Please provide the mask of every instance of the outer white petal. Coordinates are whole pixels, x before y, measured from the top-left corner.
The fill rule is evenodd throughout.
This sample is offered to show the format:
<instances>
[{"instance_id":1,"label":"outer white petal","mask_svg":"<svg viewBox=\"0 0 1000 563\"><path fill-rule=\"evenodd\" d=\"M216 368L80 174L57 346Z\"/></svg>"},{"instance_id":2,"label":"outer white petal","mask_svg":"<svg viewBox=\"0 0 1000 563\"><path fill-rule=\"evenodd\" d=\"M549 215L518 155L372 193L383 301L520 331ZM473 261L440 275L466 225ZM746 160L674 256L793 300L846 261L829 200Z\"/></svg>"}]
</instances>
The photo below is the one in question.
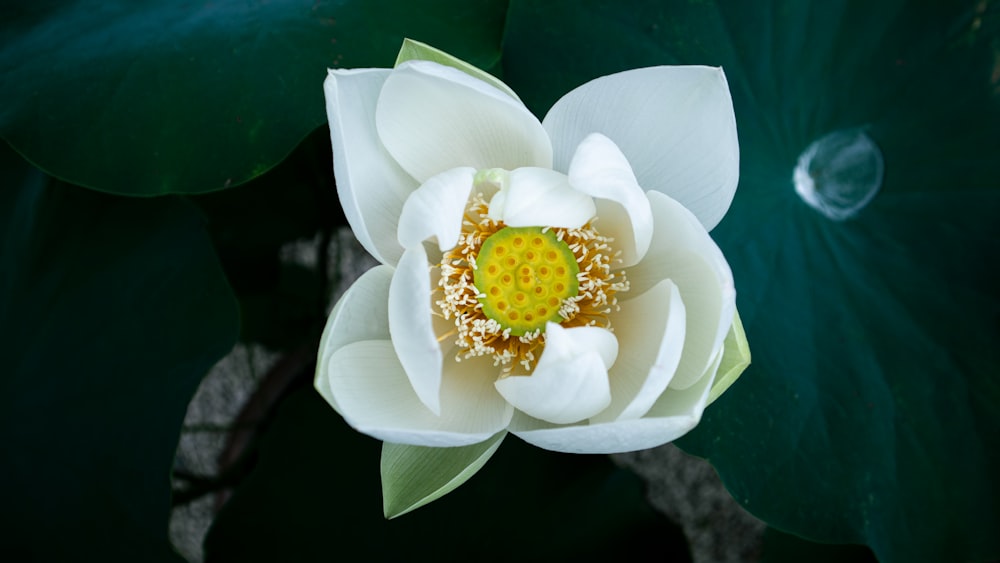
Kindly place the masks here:
<instances>
[{"instance_id":1,"label":"outer white petal","mask_svg":"<svg viewBox=\"0 0 1000 563\"><path fill-rule=\"evenodd\" d=\"M428 61L409 61L395 68L382 89L376 112L376 125L382 143L404 170L421 182L445 170L462 166L470 166L477 169L503 168L508 170L525 166L551 167L551 146L546 132L536 118L518 101L498 89L459 70Z\"/></svg>"},{"instance_id":2,"label":"outer white petal","mask_svg":"<svg viewBox=\"0 0 1000 563\"><path fill-rule=\"evenodd\" d=\"M405 248L420 244L432 236L436 237L441 251L446 251L455 246L461 233L463 219L476 170L468 167L450 169L430 178L408 197L404 205L399 219L398 234L399 243Z\"/></svg>"},{"instance_id":3,"label":"outer white petal","mask_svg":"<svg viewBox=\"0 0 1000 563\"><path fill-rule=\"evenodd\" d=\"M382 69L357 69L353 70L330 70L324 85L327 113L329 121L338 194L347 219L358 240L370 254L383 263L393 265L403 252L396 239L396 223L406 198L419 184L395 162L378 139L375 124L375 115L378 96L390 71Z\"/></svg>"},{"instance_id":4,"label":"outer white petal","mask_svg":"<svg viewBox=\"0 0 1000 563\"><path fill-rule=\"evenodd\" d=\"M597 199L598 228L602 235L614 237L616 248L622 251L622 266L626 267L634 265L644 256L649 246L653 228L653 221L648 199L637 181L628 161L612 140L596 132L585 137L576 150L569 166L568 179L572 187Z\"/></svg>"},{"instance_id":5,"label":"outer white petal","mask_svg":"<svg viewBox=\"0 0 1000 563\"><path fill-rule=\"evenodd\" d=\"M517 94L500 80L486 72L441 50L421 42L404 37L403 43L397 56L394 66L398 66L407 61L416 60L431 61L455 68L489 84L502 91L514 99L521 101Z\"/></svg>"},{"instance_id":6,"label":"outer white petal","mask_svg":"<svg viewBox=\"0 0 1000 563\"><path fill-rule=\"evenodd\" d=\"M679 438L695 427L700 421L718 365L718 359L722 356L717 356L714 366L693 386L681 391L669 389L660 397L644 418L624 420L603 423L560 426L532 418L522 413L516 413L508 429L529 443L549 450L572 453L619 453L655 447Z\"/></svg>"},{"instance_id":7,"label":"outer white petal","mask_svg":"<svg viewBox=\"0 0 1000 563\"><path fill-rule=\"evenodd\" d=\"M382 265L365 272L344 294L339 300L329 316L320 342L317 368L314 385L318 392L339 412L338 408L330 391L327 371L330 358L336 351L350 343L367 340L389 340L388 301L389 287L393 272L393 268Z\"/></svg>"},{"instance_id":8,"label":"outer white petal","mask_svg":"<svg viewBox=\"0 0 1000 563\"><path fill-rule=\"evenodd\" d=\"M692 210L709 231L720 221L730 205L738 182L739 156L735 117L727 81L721 69L695 66L664 66L631 70L595 79L570 92L555 104L543 121L552 138L555 170L567 170L575 148L590 133L599 132L613 140L627 157L641 186L668 194Z\"/></svg>"},{"instance_id":9,"label":"outer white petal","mask_svg":"<svg viewBox=\"0 0 1000 563\"><path fill-rule=\"evenodd\" d=\"M664 280L640 296L622 303L621 310L610 318L620 345L620 358L610 370L612 403L609 407L590 419L591 423L640 418L645 415L665 390L673 378L680 361L684 347L686 323L685 308L678 289L670 280Z\"/></svg>"},{"instance_id":10,"label":"outer white petal","mask_svg":"<svg viewBox=\"0 0 1000 563\"><path fill-rule=\"evenodd\" d=\"M389 328L393 346L415 392L426 407L435 413L440 413L440 392L442 372L442 352L436 337L433 323L430 272L425 251L422 245L418 244L405 250L391 281L388 298L388 310Z\"/></svg>"},{"instance_id":11,"label":"outer white petal","mask_svg":"<svg viewBox=\"0 0 1000 563\"><path fill-rule=\"evenodd\" d=\"M490 360L480 359L458 363L450 361L445 370L441 396L441 415L431 412L416 395L408 382L407 376L388 341L363 341L350 344L333 353L327 365L330 388L342 415L349 424L362 432L388 442L439 447L467 445L483 441L506 427L514 411L495 391L493 384L497 371Z\"/></svg>"},{"instance_id":12,"label":"outer white petal","mask_svg":"<svg viewBox=\"0 0 1000 563\"><path fill-rule=\"evenodd\" d=\"M542 226L570 228L579 228L595 216L596 209L593 199L584 193L573 188L565 175L546 168L517 168L509 173L506 185L494 195L489 204L489 217L513 227Z\"/></svg>"},{"instance_id":13,"label":"outer white petal","mask_svg":"<svg viewBox=\"0 0 1000 563\"><path fill-rule=\"evenodd\" d=\"M607 369L614 363L618 353L618 343L613 333L602 328L592 327L579 327L567 329L549 321L546 327L546 341L545 348L531 376L511 376L498 380L495 385L500 394L516 408L536 418L559 424L579 421L590 417L607 407L611 400Z\"/></svg>"},{"instance_id":14,"label":"outer white petal","mask_svg":"<svg viewBox=\"0 0 1000 563\"><path fill-rule=\"evenodd\" d=\"M627 299L668 278L678 285L687 313L687 327L684 350L678 370L670 385L675 388L685 388L700 378L722 344L730 326L735 312L735 289L731 270L720 250L694 215L678 202L660 193L648 192L654 219L654 234L649 251L643 261L627 271L632 289L621 297Z\"/></svg>"}]
</instances>

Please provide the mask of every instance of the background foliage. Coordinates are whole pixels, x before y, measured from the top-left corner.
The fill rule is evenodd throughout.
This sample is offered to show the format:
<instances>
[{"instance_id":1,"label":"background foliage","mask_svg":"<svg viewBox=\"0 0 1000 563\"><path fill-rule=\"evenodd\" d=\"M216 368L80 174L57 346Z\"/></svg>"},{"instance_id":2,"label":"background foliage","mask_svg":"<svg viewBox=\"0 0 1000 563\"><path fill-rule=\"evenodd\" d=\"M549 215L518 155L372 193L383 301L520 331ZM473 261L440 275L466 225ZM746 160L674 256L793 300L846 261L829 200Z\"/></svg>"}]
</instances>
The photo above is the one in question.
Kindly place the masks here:
<instances>
[{"instance_id":1,"label":"background foliage","mask_svg":"<svg viewBox=\"0 0 1000 563\"><path fill-rule=\"evenodd\" d=\"M754 364L679 444L713 462L736 499L775 528L816 541L866 544L885 561L983 560L1000 557L998 410L1000 205L1000 16L992 1L940 2L607 2L298 0L134 3L49 0L0 4L0 137L0 218L0 346L10 360L0 377L1 435L10 453L0 470L7 554L57 560L92 553L111 560L179 560L167 541L171 461L187 402L202 376L239 338L290 354L314 348L334 282L319 268L291 267L277 259L281 245L308 236L324 248L344 219L335 199L321 87L325 67L391 66L404 35L432 44L504 78L538 116L568 90L598 75L658 63L723 65L732 90L740 135L742 180L730 213L713 234L732 264ZM397 521L383 522L378 491L378 444L354 433L308 389L308 365L260 426L237 486L205 544L210 559L273 559L275 549L295 560L330 552L341 539L374 538L387 557L395 549L451 531L468 550L488 543L512 521L521 525L498 549L540 549L562 554L581 548L573 534L588 534L598 549L675 545L677 532L645 506L638 481L601 458L552 455L509 440L486 468L458 491ZM882 192L856 219L832 223L801 202L790 187L797 155L813 140L837 129L863 127L884 153L887 171ZM543 494L550 511L534 509Z\"/></svg>"}]
</instances>

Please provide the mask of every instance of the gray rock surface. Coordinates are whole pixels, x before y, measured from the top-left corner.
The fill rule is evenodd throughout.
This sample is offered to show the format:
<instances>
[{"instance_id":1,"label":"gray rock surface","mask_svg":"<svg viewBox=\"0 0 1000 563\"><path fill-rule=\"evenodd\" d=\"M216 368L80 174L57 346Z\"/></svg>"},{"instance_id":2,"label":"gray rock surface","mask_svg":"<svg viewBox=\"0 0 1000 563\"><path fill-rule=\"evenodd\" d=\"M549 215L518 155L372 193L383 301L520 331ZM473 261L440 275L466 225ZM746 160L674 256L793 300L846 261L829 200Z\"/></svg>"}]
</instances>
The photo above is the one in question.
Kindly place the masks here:
<instances>
[{"instance_id":1,"label":"gray rock surface","mask_svg":"<svg viewBox=\"0 0 1000 563\"><path fill-rule=\"evenodd\" d=\"M617 463L631 469L647 483L649 500L654 507L682 527L687 538L694 563L739 563L759 560L762 536L766 525L743 509L726 490L715 470L707 461L687 454L671 443L657 448L612 456Z\"/></svg>"}]
</instances>

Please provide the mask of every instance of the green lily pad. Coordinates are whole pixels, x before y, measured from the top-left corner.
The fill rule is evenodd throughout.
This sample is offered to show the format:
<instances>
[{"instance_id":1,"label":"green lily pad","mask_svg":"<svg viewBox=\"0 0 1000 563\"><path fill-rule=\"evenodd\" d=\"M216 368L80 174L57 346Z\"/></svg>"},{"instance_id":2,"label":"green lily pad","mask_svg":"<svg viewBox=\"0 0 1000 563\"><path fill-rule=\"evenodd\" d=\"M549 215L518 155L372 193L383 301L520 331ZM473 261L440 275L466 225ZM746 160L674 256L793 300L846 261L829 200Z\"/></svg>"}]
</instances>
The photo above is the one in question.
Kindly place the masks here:
<instances>
[{"instance_id":1,"label":"green lily pad","mask_svg":"<svg viewBox=\"0 0 1000 563\"><path fill-rule=\"evenodd\" d=\"M807 541L793 535L783 533L772 528L767 528L763 535L759 563L800 563L808 561L810 563L878 563L870 549L864 546L845 544L822 544Z\"/></svg>"},{"instance_id":2,"label":"green lily pad","mask_svg":"<svg viewBox=\"0 0 1000 563\"><path fill-rule=\"evenodd\" d=\"M0 474L5 509L0 524L5 536L0 552L11 561L88 560L117 561L183 561L172 549L167 536L171 489L170 474L182 421L189 401L204 374L235 343L239 314L197 209L176 198L140 200L110 196L56 182L28 165L4 144L0 148L0 174L5 182L0 194L0 350L6 361L0 380L0 439L6 448Z\"/></svg>"},{"instance_id":3,"label":"green lily pad","mask_svg":"<svg viewBox=\"0 0 1000 563\"><path fill-rule=\"evenodd\" d=\"M737 501L776 528L818 541L868 544L881 561L989 560L1000 556L1000 493L995 484L1000 462L994 439L1000 434L1000 387L996 385L1000 335L1000 281L994 259L1000 255L1000 114L996 60L1000 34L997 7L981 2L651 2L632 3L629 10L598 2L513 3L504 42L504 71L509 84L540 115L564 92L596 76L630 68L661 64L722 65L732 90L740 138L741 182L729 214L712 234L731 262L753 365L706 413L701 425L678 444L713 463ZM812 142L832 132L862 129L885 157L882 191L853 218L834 222L804 203L793 189L792 173L799 156Z\"/></svg>"},{"instance_id":4,"label":"green lily pad","mask_svg":"<svg viewBox=\"0 0 1000 563\"><path fill-rule=\"evenodd\" d=\"M205 541L206 561L310 561L339 559L377 561L412 560L420 554L441 560L509 561L519 559L564 561L619 557L625 560L638 560L654 552L681 561L687 549L675 528L645 502L642 482L627 470L615 467L606 456L580 456L543 451L510 436L482 469L456 490L420 509L388 521L383 514L380 479L380 443L351 429L312 388L302 387L285 399L260 443L257 466L218 515Z\"/></svg>"},{"instance_id":5,"label":"green lily pad","mask_svg":"<svg viewBox=\"0 0 1000 563\"><path fill-rule=\"evenodd\" d=\"M330 241L338 227L346 225L336 194L328 129L321 127L296 148L289 157L261 176L233 189L188 197L203 212L224 270L240 303L242 341L259 343L271 349L290 349L319 337L325 324L328 300L332 288L339 280L329 277L325 261ZM293 243L311 249L316 265L290 262L281 252Z\"/></svg>"},{"instance_id":6,"label":"green lily pad","mask_svg":"<svg viewBox=\"0 0 1000 563\"><path fill-rule=\"evenodd\" d=\"M235 186L259 175L284 158L306 135L326 121L322 87L327 67L391 67L404 35L429 42L486 69L497 63L506 3L499 0L478 3L444 0L430 4L398 0L351 0L340 2L277 0L269 2L218 0L201 6L162 0L140 3L118 0L103 2L45 0L0 8L0 134L31 162L56 177L97 190L128 195L205 192Z\"/></svg>"}]
</instances>

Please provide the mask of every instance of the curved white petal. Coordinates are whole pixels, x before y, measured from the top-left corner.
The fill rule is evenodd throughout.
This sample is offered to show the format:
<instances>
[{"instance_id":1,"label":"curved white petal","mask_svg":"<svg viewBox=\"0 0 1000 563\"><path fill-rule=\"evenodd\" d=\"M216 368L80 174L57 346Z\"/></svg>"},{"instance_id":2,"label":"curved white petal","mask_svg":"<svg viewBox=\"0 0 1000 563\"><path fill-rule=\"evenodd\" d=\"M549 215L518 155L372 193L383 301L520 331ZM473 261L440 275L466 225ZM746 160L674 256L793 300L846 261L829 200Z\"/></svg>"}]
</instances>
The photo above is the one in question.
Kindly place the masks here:
<instances>
[{"instance_id":1,"label":"curved white petal","mask_svg":"<svg viewBox=\"0 0 1000 563\"><path fill-rule=\"evenodd\" d=\"M543 226L569 228L579 228L595 216L596 209L593 199L584 193L573 188L570 184L566 175L547 169L530 167L516 169L509 172L506 184L494 195L489 204L489 217L513 227Z\"/></svg>"},{"instance_id":2,"label":"curved white petal","mask_svg":"<svg viewBox=\"0 0 1000 563\"><path fill-rule=\"evenodd\" d=\"M549 321L546 328L544 350L532 374L528 376L511 376L498 380L495 385L499 393L516 408L536 418L559 424L579 421L590 417L607 407L611 400L607 369L614 363L618 353L618 344L614 334L602 328L588 327L565 328Z\"/></svg>"},{"instance_id":3,"label":"curved white petal","mask_svg":"<svg viewBox=\"0 0 1000 563\"><path fill-rule=\"evenodd\" d=\"M675 375L684 347L686 324L685 308L678 289L670 280L664 280L643 294L621 304L621 309L610 318L620 345L620 358L610 370L612 403L609 407L590 419L591 423L640 418L645 415L666 389Z\"/></svg>"},{"instance_id":4,"label":"curved white petal","mask_svg":"<svg viewBox=\"0 0 1000 563\"><path fill-rule=\"evenodd\" d=\"M593 133L584 138L577 148L569 165L568 177L570 185L575 189L597 199L598 229L602 235L614 237L615 247L621 251L622 266L627 267L638 263L648 250L653 230L653 221L648 200L644 192L637 182L629 162L614 143L603 134Z\"/></svg>"},{"instance_id":5,"label":"curved white petal","mask_svg":"<svg viewBox=\"0 0 1000 563\"><path fill-rule=\"evenodd\" d=\"M364 273L340 298L329 316L322 335L319 347L317 369L314 381L314 385L318 392L339 412L330 390L327 375L327 368L331 357L336 351L350 343L367 340L385 340L389 338L388 303L387 299L393 271L392 267L380 265Z\"/></svg>"},{"instance_id":6,"label":"curved white petal","mask_svg":"<svg viewBox=\"0 0 1000 563\"><path fill-rule=\"evenodd\" d=\"M721 69L696 66L662 66L631 70L595 79L570 92L555 104L543 122L553 142L555 170L568 170L573 153L580 141L593 132L601 133L613 140L626 156L641 186L668 194L692 210L709 231L721 220L730 205L738 182L739 156L735 117L727 81Z\"/></svg>"},{"instance_id":7,"label":"curved white petal","mask_svg":"<svg viewBox=\"0 0 1000 563\"><path fill-rule=\"evenodd\" d=\"M454 247L460 236L464 214L477 170L467 167L448 170L430 178L409 196L404 205L399 219L398 234L399 243L405 248L418 245L432 236L436 237L440 250L444 252Z\"/></svg>"},{"instance_id":8,"label":"curved white petal","mask_svg":"<svg viewBox=\"0 0 1000 563\"><path fill-rule=\"evenodd\" d=\"M735 310L735 289L731 270L720 250L694 215L677 201L657 192L647 192L654 218L654 233L650 248L644 260L628 271L631 290L620 297L627 300L665 279L670 278L679 288L687 313L687 326L683 356L670 387L682 389L694 383L704 372L721 346L731 324Z\"/></svg>"},{"instance_id":9,"label":"curved white petal","mask_svg":"<svg viewBox=\"0 0 1000 563\"><path fill-rule=\"evenodd\" d=\"M526 166L551 167L551 146L547 134L537 119L518 101L492 86L456 69L427 61L409 61L394 68L381 91L375 117L379 137L389 152L404 170L421 182L443 171L462 166L470 166L477 169L499 168L510 169Z\"/></svg>"},{"instance_id":10,"label":"curved white petal","mask_svg":"<svg viewBox=\"0 0 1000 563\"><path fill-rule=\"evenodd\" d=\"M699 379L698 383L684 390L669 389L663 393L647 414L642 418L599 423L560 426L536 419L522 413L516 413L508 429L519 437L532 444L550 450L571 453L618 453L651 448L676 440L695 427L700 421L714 376L714 371L710 369L707 376ZM714 367L718 367L718 355Z\"/></svg>"},{"instance_id":11,"label":"curved white petal","mask_svg":"<svg viewBox=\"0 0 1000 563\"><path fill-rule=\"evenodd\" d=\"M404 38L403 43L397 56L394 66L398 66L407 61L414 60L432 61L443 65L452 67L487 83L504 92L514 99L520 101L516 93L500 80L486 72L441 50L421 42L408 38Z\"/></svg>"},{"instance_id":12,"label":"curved white petal","mask_svg":"<svg viewBox=\"0 0 1000 563\"><path fill-rule=\"evenodd\" d=\"M405 200L418 183L398 165L385 149L378 138L375 125L376 106L379 94L390 71L382 69L359 69L355 70L330 70L324 84L327 114L330 126L337 191L348 222L362 246L373 256L384 264L394 265L403 252L396 239L396 223Z\"/></svg>"},{"instance_id":13,"label":"curved white petal","mask_svg":"<svg viewBox=\"0 0 1000 563\"><path fill-rule=\"evenodd\" d=\"M430 273L426 254L422 245L418 244L407 249L400 260L389 287L388 302L389 330L393 346L417 396L434 413L440 413L440 392L442 372L442 353L435 334L432 312Z\"/></svg>"},{"instance_id":14,"label":"curved white petal","mask_svg":"<svg viewBox=\"0 0 1000 563\"><path fill-rule=\"evenodd\" d=\"M441 397L441 415L431 412L414 392L389 341L362 341L349 344L334 353L327 365L330 388L342 416L353 428L382 440L394 443L441 447L467 445L481 442L508 426L513 410L494 390L493 383L497 370L489 360L450 362L445 369Z\"/></svg>"}]
</instances>

